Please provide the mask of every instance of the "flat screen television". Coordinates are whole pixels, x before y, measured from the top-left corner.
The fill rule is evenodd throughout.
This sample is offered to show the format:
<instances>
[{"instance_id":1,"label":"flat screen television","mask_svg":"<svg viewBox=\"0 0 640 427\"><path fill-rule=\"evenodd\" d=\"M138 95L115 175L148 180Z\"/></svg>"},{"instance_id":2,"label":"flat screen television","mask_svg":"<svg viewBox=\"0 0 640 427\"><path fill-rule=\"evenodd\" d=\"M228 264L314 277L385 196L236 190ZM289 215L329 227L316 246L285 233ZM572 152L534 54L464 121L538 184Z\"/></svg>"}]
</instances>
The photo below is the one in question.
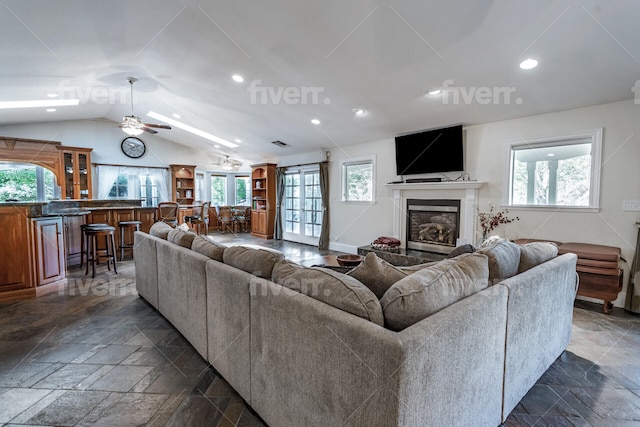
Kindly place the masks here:
<instances>
[{"instance_id":1,"label":"flat screen television","mask_svg":"<svg viewBox=\"0 0 640 427\"><path fill-rule=\"evenodd\" d=\"M433 173L464 171L464 160L462 124L451 127L443 128L395 137L397 176Z\"/></svg>"}]
</instances>

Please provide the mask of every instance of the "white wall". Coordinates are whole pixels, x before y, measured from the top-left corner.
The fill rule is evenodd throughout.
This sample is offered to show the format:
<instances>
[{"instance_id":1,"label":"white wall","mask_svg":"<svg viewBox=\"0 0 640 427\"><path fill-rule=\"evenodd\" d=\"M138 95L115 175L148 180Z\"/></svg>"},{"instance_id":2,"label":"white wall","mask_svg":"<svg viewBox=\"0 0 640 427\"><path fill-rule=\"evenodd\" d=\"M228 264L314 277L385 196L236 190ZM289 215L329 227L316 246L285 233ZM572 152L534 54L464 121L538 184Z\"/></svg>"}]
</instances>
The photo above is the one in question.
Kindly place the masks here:
<instances>
[{"instance_id":1,"label":"white wall","mask_svg":"<svg viewBox=\"0 0 640 427\"><path fill-rule=\"evenodd\" d=\"M486 209L490 201L499 206L504 202L506 193L507 145L511 140L560 135L603 127L603 147L599 212L561 212L525 210L511 210L511 216L518 216L520 221L502 226L496 232L509 238L529 237L609 245L621 247L624 258L631 262L635 247L637 232L635 222L640 220L640 212L624 212L622 208L623 200L640 200L640 107L633 100L466 127L466 168L472 179L488 182L480 191L480 208ZM377 237L392 234L393 192L382 184L396 179L393 139L379 141L332 149L330 174L331 188L331 248L344 250L368 244ZM371 154L376 155L376 203L369 205L354 205L341 202L340 162L346 159ZM624 289L615 305L623 305L625 293ZM628 279L628 271L625 271L625 284Z\"/></svg>"}]
</instances>

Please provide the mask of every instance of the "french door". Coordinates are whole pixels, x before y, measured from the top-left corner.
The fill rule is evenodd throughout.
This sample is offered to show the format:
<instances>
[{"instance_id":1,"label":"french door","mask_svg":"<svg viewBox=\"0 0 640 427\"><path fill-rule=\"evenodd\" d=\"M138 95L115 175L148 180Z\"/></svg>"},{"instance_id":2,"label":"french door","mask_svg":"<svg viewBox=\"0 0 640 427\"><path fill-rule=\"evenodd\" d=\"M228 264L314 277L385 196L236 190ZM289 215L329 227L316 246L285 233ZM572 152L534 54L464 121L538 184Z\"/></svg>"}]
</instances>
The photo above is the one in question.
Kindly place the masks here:
<instances>
[{"instance_id":1,"label":"french door","mask_svg":"<svg viewBox=\"0 0 640 427\"><path fill-rule=\"evenodd\" d=\"M283 229L283 239L317 246L322 224L322 203L320 191L320 176L318 170L296 170L285 173L285 189L282 207Z\"/></svg>"}]
</instances>

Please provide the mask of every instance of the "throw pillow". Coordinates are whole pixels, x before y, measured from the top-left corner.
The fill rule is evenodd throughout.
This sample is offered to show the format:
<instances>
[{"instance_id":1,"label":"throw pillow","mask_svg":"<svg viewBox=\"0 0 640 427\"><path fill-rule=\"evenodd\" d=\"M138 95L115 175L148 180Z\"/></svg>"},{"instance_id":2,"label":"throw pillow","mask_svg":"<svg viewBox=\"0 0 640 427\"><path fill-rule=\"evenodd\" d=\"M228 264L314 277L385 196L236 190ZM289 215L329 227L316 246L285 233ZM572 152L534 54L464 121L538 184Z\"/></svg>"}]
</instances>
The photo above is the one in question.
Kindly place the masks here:
<instances>
[{"instance_id":1,"label":"throw pillow","mask_svg":"<svg viewBox=\"0 0 640 427\"><path fill-rule=\"evenodd\" d=\"M487 255L476 253L470 254L464 254L456 258L444 260L406 277L395 284L386 292L380 302L382 306L386 325L392 330L399 331L445 308L454 303L487 287L489 271Z\"/></svg>"},{"instance_id":2,"label":"throw pillow","mask_svg":"<svg viewBox=\"0 0 640 427\"><path fill-rule=\"evenodd\" d=\"M170 242L186 248L191 248L192 243L197 234L190 232L186 232L180 229L173 229L168 233L167 240Z\"/></svg>"},{"instance_id":3,"label":"throw pillow","mask_svg":"<svg viewBox=\"0 0 640 427\"><path fill-rule=\"evenodd\" d=\"M430 267L436 264L441 261L431 261L433 262L429 262L415 265L405 266L398 266L397 268L402 271L408 274L412 274L425 268Z\"/></svg>"},{"instance_id":4,"label":"throw pillow","mask_svg":"<svg viewBox=\"0 0 640 427\"><path fill-rule=\"evenodd\" d=\"M156 237L161 238L166 240L170 231L174 229L169 225L161 221L153 224L150 229L149 234Z\"/></svg>"},{"instance_id":5,"label":"throw pillow","mask_svg":"<svg viewBox=\"0 0 640 427\"><path fill-rule=\"evenodd\" d=\"M475 252L475 248L471 245L469 244L465 244L455 248L453 251L448 254L446 258L453 258L462 254L467 253L471 253Z\"/></svg>"},{"instance_id":6,"label":"throw pillow","mask_svg":"<svg viewBox=\"0 0 640 427\"><path fill-rule=\"evenodd\" d=\"M558 255L558 247L555 243L549 242L535 242L529 243L520 246L521 252L518 273L523 272L537 265L554 258Z\"/></svg>"},{"instance_id":7,"label":"throw pillow","mask_svg":"<svg viewBox=\"0 0 640 427\"><path fill-rule=\"evenodd\" d=\"M233 246L224 250L223 257L223 262L244 271L255 275L259 277L267 279L271 278L273 267L279 261L285 257L281 252L264 248L252 248L244 246Z\"/></svg>"},{"instance_id":8,"label":"throw pillow","mask_svg":"<svg viewBox=\"0 0 640 427\"><path fill-rule=\"evenodd\" d=\"M199 235L194 238L191 248L194 251L204 255L219 262L223 262L223 255L224 251L227 247L208 238Z\"/></svg>"},{"instance_id":9,"label":"throw pillow","mask_svg":"<svg viewBox=\"0 0 640 427\"><path fill-rule=\"evenodd\" d=\"M491 246L478 249L475 253L480 253L488 256L489 270L489 280L492 285L517 274L520 260L520 246L506 240L503 240Z\"/></svg>"},{"instance_id":10,"label":"throw pillow","mask_svg":"<svg viewBox=\"0 0 640 427\"><path fill-rule=\"evenodd\" d=\"M380 302L373 292L363 284L354 278L347 275L319 267L306 268L287 260L281 260L274 266L272 278L274 282L332 306L373 322L381 326L385 324Z\"/></svg>"},{"instance_id":11,"label":"throw pillow","mask_svg":"<svg viewBox=\"0 0 640 427\"><path fill-rule=\"evenodd\" d=\"M381 298L388 289L395 283L408 275L408 273L402 271L386 261L380 258L374 252L369 252L365 257L362 263L349 272L348 275L355 278L369 288L375 294L377 298Z\"/></svg>"}]
</instances>

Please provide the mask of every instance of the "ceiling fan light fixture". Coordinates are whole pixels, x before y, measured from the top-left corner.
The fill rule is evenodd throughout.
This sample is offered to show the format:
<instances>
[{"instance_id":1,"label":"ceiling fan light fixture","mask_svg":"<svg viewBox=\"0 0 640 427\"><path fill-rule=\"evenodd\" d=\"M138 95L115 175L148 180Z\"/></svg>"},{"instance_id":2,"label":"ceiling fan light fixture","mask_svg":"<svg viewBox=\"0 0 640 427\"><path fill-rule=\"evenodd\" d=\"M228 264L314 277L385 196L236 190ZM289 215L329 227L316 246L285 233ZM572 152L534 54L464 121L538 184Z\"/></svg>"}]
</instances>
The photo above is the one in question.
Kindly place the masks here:
<instances>
[{"instance_id":1,"label":"ceiling fan light fixture","mask_svg":"<svg viewBox=\"0 0 640 427\"><path fill-rule=\"evenodd\" d=\"M229 156L226 156L225 160L221 163L221 168L224 170L229 171L233 169L234 167L234 166L229 160Z\"/></svg>"},{"instance_id":2,"label":"ceiling fan light fixture","mask_svg":"<svg viewBox=\"0 0 640 427\"><path fill-rule=\"evenodd\" d=\"M143 129L139 128L131 127L122 127L122 130L126 133L131 136L137 136L143 133L144 132Z\"/></svg>"}]
</instances>

